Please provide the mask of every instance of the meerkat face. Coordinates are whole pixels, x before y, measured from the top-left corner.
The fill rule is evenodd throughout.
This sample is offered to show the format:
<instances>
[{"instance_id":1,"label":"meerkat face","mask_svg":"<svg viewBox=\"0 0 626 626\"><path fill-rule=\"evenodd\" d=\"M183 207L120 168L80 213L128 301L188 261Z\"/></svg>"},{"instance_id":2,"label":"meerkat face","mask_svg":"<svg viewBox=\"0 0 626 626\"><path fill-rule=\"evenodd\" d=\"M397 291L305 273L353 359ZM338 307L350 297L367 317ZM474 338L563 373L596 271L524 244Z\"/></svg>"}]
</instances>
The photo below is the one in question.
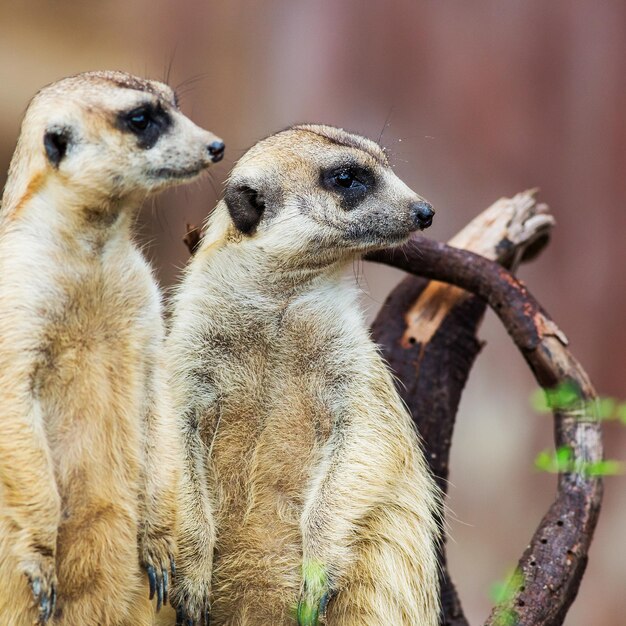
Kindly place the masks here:
<instances>
[{"instance_id":1,"label":"meerkat face","mask_svg":"<svg viewBox=\"0 0 626 626\"><path fill-rule=\"evenodd\" d=\"M434 212L429 204L404 184L393 172L382 149L374 142L333 127L305 125L295 127L272 136L256 144L240 161L232 172L225 194L225 202L235 226L242 233L284 254L306 255L311 253L352 254L404 243L413 232L430 226Z\"/></svg>"},{"instance_id":2,"label":"meerkat face","mask_svg":"<svg viewBox=\"0 0 626 626\"><path fill-rule=\"evenodd\" d=\"M88 199L90 194L122 197L137 192L149 192L196 177L211 164L221 160L225 146L218 137L198 127L179 111L174 92L166 85L155 81L144 80L121 72L91 72L62 80L42 90L33 100L27 113L23 127L29 134L28 143L41 154L50 173L59 177L65 187L74 188Z\"/></svg>"}]
</instances>

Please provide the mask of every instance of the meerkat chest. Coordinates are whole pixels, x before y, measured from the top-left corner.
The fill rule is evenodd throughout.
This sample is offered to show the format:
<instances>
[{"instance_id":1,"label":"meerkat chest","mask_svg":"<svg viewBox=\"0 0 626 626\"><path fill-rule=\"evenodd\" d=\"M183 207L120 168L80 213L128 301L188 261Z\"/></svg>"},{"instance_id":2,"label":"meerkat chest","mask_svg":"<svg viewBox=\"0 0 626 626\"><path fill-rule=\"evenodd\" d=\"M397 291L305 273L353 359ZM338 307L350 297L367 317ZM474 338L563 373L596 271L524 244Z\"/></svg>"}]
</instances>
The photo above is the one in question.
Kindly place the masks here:
<instances>
[{"instance_id":1,"label":"meerkat chest","mask_svg":"<svg viewBox=\"0 0 626 626\"><path fill-rule=\"evenodd\" d=\"M299 510L308 481L333 430L336 404L347 378L344 363L347 341L345 325L334 318L321 319L316 311L307 307L294 308L273 319L272 323L261 325L257 322L243 333L233 334L228 342L222 335L215 345L212 373L217 391L215 430L205 438L212 442L212 463L228 508L233 509L254 498L257 511L279 507L284 512L292 504L295 511Z\"/></svg>"},{"instance_id":2,"label":"meerkat chest","mask_svg":"<svg viewBox=\"0 0 626 626\"><path fill-rule=\"evenodd\" d=\"M87 264L75 267L73 272L60 274L56 280L57 298L38 303L43 325L38 353L32 376L34 393L42 408L53 449L70 450L77 447L89 449L94 458L111 446L114 440L125 439L129 448L138 447L141 436L139 425L146 392L146 379L149 372L151 343L156 342L155 331L159 314L158 297L154 294L150 275L130 260L119 259L116 263Z\"/></svg>"}]
</instances>

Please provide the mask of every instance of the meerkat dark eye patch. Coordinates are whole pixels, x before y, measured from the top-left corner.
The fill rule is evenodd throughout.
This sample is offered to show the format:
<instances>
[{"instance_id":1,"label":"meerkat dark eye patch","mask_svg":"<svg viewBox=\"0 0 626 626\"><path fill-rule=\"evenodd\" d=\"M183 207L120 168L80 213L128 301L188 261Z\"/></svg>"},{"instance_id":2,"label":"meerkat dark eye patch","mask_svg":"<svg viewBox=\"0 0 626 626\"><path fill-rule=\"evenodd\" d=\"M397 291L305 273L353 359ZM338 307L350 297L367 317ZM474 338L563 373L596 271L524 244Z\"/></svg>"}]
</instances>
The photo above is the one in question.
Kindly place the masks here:
<instances>
[{"instance_id":1,"label":"meerkat dark eye patch","mask_svg":"<svg viewBox=\"0 0 626 626\"><path fill-rule=\"evenodd\" d=\"M161 104L146 103L129 111L122 112L118 116L118 127L124 131L130 132L137 137L139 147L143 149L149 149L153 147L161 136L166 133L172 124L171 116L164 110Z\"/></svg>"},{"instance_id":2,"label":"meerkat dark eye patch","mask_svg":"<svg viewBox=\"0 0 626 626\"><path fill-rule=\"evenodd\" d=\"M233 222L238 230L245 234L251 234L257 227L265 210L265 203L259 192L251 187L244 185L229 187L226 191L224 198Z\"/></svg>"},{"instance_id":3,"label":"meerkat dark eye patch","mask_svg":"<svg viewBox=\"0 0 626 626\"><path fill-rule=\"evenodd\" d=\"M47 157L50 163L57 169L60 163L66 155L71 136L69 129L63 128L61 129L48 129L44 135L44 146Z\"/></svg>"},{"instance_id":4,"label":"meerkat dark eye patch","mask_svg":"<svg viewBox=\"0 0 626 626\"><path fill-rule=\"evenodd\" d=\"M321 182L322 186L330 191L337 193L340 197L341 206L345 210L350 210L355 208L375 186L376 182L374 174L367 168L358 164L346 164L321 171Z\"/></svg>"}]
</instances>

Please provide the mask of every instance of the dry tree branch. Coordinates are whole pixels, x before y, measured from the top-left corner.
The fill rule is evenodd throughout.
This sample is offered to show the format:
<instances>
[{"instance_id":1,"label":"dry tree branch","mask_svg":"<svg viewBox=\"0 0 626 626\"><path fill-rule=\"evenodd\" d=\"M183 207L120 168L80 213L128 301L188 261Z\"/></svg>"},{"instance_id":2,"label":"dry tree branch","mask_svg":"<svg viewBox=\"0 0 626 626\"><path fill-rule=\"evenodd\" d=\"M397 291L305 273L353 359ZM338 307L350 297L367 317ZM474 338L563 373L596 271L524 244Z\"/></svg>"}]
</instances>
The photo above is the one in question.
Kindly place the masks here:
<instances>
[{"instance_id":1,"label":"dry tree branch","mask_svg":"<svg viewBox=\"0 0 626 626\"><path fill-rule=\"evenodd\" d=\"M574 407L554 410L555 440L558 447L567 446L572 452L574 467L584 468L601 460L602 450L599 422L594 414L595 393L584 371L568 351L565 337L524 286L505 269L486 257L417 237L403 248L370 254L367 259L392 265L422 278L409 277L394 290L373 326L373 332L392 368L405 388L400 390L421 432L432 467L444 488L454 421L460 395L480 346L475 336L485 308L481 300L488 303L499 316L542 387L552 388L569 381L579 390L580 400ZM486 625L561 625L575 596L587 562L587 554L599 512L602 492L601 478L588 475L583 469L559 475L556 497L519 562L519 585L512 589L507 601L493 610ZM442 595L444 611L441 623L458 626L467 624L445 566L445 554L441 554L444 568ZM536 250L537 244L523 238L516 242L506 237L491 257L502 262L511 262L511 256L497 251L513 252L513 260ZM475 294L478 298L470 297L439 283L427 282L424 278L449 283ZM522 204L533 199L531 194L521 194L509 202ZM529 227L539 212L522 221ZM543 227L543 235L550 228L547 221Z\"/></svg>"}]
</instances>

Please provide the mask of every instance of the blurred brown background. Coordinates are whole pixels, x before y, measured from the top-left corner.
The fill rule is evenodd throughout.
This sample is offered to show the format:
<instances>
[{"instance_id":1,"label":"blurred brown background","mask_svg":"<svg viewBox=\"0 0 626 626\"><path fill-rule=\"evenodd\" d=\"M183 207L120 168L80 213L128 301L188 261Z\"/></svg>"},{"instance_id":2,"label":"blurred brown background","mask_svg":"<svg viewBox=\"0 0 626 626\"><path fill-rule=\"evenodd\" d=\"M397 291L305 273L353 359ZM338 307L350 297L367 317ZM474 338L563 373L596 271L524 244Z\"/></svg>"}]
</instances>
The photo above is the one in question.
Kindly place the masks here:
<instances>
[{"instance_id":1,"label":"blurred brown background","mask_svg":"<svg viewBox=\"0 0 626 626\"><path fill-rule=\"evenodd\" d=\"M0 179L2 186L24 108L37 88L63 76L89 69L121 69L159 79L166 78L181 91L183 111L226 139L228 156L207 181L168 193L143 210L142 233L164 286L172 284L187 256L181 241L185 222L199 223L214 205L229 167L257 139L298 121L329 122L383 140L401 177L439 209L430 236L445 240L497 198L537 185L559 221L550 247L536 263L522 269L522 277L568 335L573 349L602 393L626 399L624 356L626 352L624 249L626 180L626 3L573 0L478 0L473 2L422 0L282 0L260 2L191 0L21 1L0 0ZM524 364L494 316L489 315L481 334L488 342L473 372L461 406L452 463L450 551L453 573L472 624L481 623L490 608L489 587L514 565L554 492L554 477L534 471L532 461L537 452L552 445L550 419L532 412L528 399L535 386ZM580 594L565 623L574 626L615 626L626 621L626 477L608 478L605 503ZM391 270L367 266L359 278L371 316L400 276ZM626 428L613 422L606 426L607 457L626 459Z\"/></svg>"}]
</instances>

